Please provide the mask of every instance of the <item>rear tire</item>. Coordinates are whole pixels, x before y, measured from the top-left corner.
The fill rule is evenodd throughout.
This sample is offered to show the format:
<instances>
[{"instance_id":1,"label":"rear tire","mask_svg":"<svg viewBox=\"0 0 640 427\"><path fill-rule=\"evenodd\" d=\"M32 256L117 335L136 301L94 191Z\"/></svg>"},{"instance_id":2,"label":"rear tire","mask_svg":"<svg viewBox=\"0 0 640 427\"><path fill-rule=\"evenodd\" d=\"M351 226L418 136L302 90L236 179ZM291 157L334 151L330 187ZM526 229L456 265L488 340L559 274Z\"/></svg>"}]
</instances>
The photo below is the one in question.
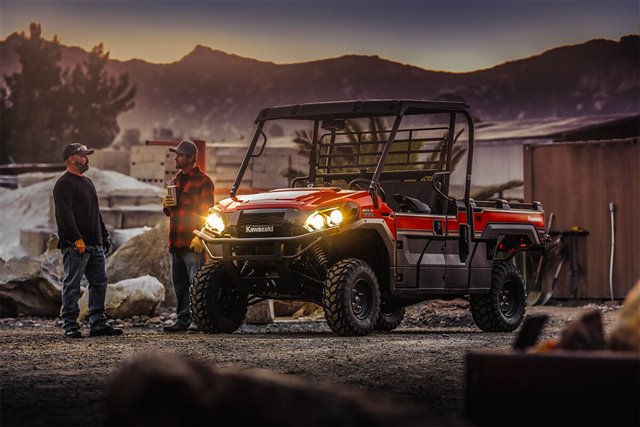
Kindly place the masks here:
<instances>
[{"instance_id":1,"label":"rear tire","mask_svg":"<svg viewBox=\"0 0 640 427\"><path fill-rule=\"evenodd\" d=\"M375 329L381 331L391 331L397 328L401 323L406 313L406 309L407 308L403 307L387 313L385 310L381 309L377 323Z\"/></svg>"},{"instance_id":2,"label":"rear tire","mask_svg":"<svg viewBox=\"0 0 640 427\"><path fill-rule=\"evenodd\" d=\"M339 261L330 268L324 283L323 294L323 303L326 319L332 331L341 336L361 336L369 334L375 327L377 322L380 308L380 293L377 278L371 267L365 262L358 259L350 258Z\"/></svg>"},{"instance_id":3,"label":"rear tire","mask_svg":"<svg viewBox=\"0 0 640 427\"><path fill-rule=\"evenodd\" d=\"M512 263L500 263L493 266L490 293L471 296L471 310L474 321L479 328L488 332L510 332L516 329L523 321L526 309L526 289L524 281L519 271Z\"/></svg>"},{"instance_id":4,"label":"rear tire","mask_svg":"<svg viewBox=\"0 0 640 427\"><path fill-rule=\"evenodd\" d=\"M192 319L201 330L206 333L231 333L237 330L243 323L247 309L247 295L235 287L223 264L219 262L209 262L202 266L195 275L190 296Z\"/></svg>"}]
</instances>

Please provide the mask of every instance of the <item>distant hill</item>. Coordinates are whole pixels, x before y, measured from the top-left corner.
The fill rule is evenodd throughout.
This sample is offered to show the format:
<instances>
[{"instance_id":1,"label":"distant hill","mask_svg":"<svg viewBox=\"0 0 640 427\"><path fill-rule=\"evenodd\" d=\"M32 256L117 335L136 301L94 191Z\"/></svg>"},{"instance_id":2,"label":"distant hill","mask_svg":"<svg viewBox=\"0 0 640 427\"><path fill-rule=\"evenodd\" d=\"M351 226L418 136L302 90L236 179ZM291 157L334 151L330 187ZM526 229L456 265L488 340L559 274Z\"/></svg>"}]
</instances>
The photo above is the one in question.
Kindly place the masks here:
<instances>
[{"instance_id":1,"label":"distant hill","mask_svg":"<svg viewBox=\"0 0 640 427\"><path fill-rule=\"evenodd\" d=\"M471 105L473 115L481 120L510 120L520 118L565 117L599 114L637 113L640 109L640 36L631 34L616 41L597 39L582 44L555 48L536 56L505 63L488 69L464 73L436 72L371 56L351 55L296 64L276 64L237 56L199 45L179 61L168 64L153 64L140 60L110 61L109 69L116 73L128 72L132 82L137 84L136 108L118 118L121 129L138 128L146 138L154 127L160 126L172 129L179 135L198 137L209 141L249 136L258 111L267 106L318 101L367 98L460 99ZM17 33L0 42L0 71L5 74L18 70L19 66L13 49L21 38ZM71 66L88 54L80 48L63 46L63 65Z\"/></svg>"}]
</instances>

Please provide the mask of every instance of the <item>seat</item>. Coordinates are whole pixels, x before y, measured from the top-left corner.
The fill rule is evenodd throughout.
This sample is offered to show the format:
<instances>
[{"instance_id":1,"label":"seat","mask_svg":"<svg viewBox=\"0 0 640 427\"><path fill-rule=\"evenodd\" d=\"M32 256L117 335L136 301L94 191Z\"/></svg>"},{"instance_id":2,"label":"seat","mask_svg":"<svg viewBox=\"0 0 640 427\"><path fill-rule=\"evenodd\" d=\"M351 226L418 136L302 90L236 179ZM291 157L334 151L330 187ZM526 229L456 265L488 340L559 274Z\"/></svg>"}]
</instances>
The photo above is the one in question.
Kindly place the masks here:
<instances>
[{"instance_id":1,"label":"seat","mask_svg":"<svg viewBox=\"0 0 640 427\"><path fill-rule=\"evenodd\" d=\"M399 206L398 209L400 212L404 212L417 213L427 214L431 213L431 208L425 203L418 199L397 193L393 195L393 196Z\"/></svg>"}]
</instances>

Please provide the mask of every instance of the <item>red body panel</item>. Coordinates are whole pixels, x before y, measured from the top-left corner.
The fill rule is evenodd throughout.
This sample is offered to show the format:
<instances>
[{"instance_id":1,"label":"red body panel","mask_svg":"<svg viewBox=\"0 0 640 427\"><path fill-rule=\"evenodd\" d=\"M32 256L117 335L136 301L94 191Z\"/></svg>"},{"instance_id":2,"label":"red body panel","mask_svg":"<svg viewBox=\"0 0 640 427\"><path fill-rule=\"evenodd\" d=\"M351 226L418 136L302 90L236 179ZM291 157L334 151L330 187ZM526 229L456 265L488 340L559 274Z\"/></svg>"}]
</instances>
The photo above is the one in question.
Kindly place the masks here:
<instances>
[{"instance_id":1,"label":"red body panel","mask_svg":"<svg viewBox=\"0 0 640 427\"><path fill-rule=\"evenodd\" d=\"M544 228L544 213L531 210L524 211L514 210L508 210L486 209L481 212L474 213L474 226L476 232L483 231L486 225L492 223L531 223L535 228L540 229Z\"/></svg>"},{"instance_id":2,"label":"red body panel","mask_svg":"<svg viewBox=\"0 0 640 427\"><path fill-rule=\"evenodd\" d=\"M337 204L349 201L356 201L361 207L364 204L372 204L368 192L343 190L336 188L297 188L295 189L287 188L285 189L277 189L262 193L243 195L225 199L219 202L218 206L222 208L225 213L229 213L241 210L254 209L296 209L302 211L313 211L321 207ZM361 201L365 196L369 201Z\"/></svg>"},{"instance_id":3,"label":"red body panel","mask_svg":"<svg viewBox=\"0 0 640 427\"><path fill-rule=\"evenodd\" d=\"M454 234L459 233L459 224L466 222L466 212L460 212L457 216L433 215L424 215L395 213L378 198L379 209L374 209L369 193L365 191L354 191L335 188L319 188L288 188L272 190L268 192L238 196L220 201L217 205L226 213L251 209L293 209L310 212L325 207L351 201L359 205L361 218L383 218L396 238L396 229L432 232L434 228L434 221L441 221L443 233ZM544 228L544 213L532 210L516 210L485 209L474 213L474 229L476 233L481 233L489 223L528 223L539 229ZM366 216L362 211L367 211Z\"/></svg>"}]
</instances>

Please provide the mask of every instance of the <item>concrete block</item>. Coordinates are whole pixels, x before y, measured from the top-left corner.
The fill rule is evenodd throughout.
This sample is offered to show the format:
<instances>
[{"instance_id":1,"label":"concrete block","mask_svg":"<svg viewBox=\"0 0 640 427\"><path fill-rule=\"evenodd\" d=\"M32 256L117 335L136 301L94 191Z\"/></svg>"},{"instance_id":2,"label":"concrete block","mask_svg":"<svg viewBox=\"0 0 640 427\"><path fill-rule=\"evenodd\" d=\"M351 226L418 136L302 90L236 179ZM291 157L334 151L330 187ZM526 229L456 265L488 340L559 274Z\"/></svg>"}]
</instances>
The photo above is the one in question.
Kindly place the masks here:
<instances>
[{"instance_id":1,"label":"concrete block","mask_svg":"<svg viewBox=\"0 0 640 427\"><path fill-rule=\"evenodd\" d=\"M98 168L104 170L112 170L127 175L130 173L130 152L123 150L99 149L92 155L91 164Z\"/></svg>"},{"instance_id":2,"label":"concrete block","mask_svg":"<svg viewBox=\"0 0 640 427\"><path fill-rule=\"evenodd\" d=\"M162 196L151 194L138 195L132 194L111 194L109 197L109 207L129 206L152 205L157 205L161 208L162 202Z\"/></svg>"},{"instance_id":3,"label":"concrete block","mask_svg":"<svg viewBox=\"0 0 640 427\"><path fill-rule=\"evenodd\" d=\"M57 228L49 226L41 227L22 229L20 231L20 244L30 256L35 257L40 256L46 249L47 243L51 234L57 233Z\"/></svg>"},{"instance_id":4,"label":"concrete block","mask_svg":"<svg viewBox=\"0 0 640 427\"><path fill-rule=\"evenodd\" d=\"M122 219L122 214L120 210L116 208L112 208L101 208L101 214L103 218L105 225L113 227L115 229L123 228L122 225L123 220Z\"/></svg>"},{"instance_id":5,"label":"concrete block","mask_svg":"<svg viewBox=\"0 0 640 427\"><path fill-rule=\"evenodd\" d=\"M122 217L122 228L131 228L147 226L153 227L166 217L161 208L156 209L128 207L120 209Z\"/></svg>"}]
</instances>

